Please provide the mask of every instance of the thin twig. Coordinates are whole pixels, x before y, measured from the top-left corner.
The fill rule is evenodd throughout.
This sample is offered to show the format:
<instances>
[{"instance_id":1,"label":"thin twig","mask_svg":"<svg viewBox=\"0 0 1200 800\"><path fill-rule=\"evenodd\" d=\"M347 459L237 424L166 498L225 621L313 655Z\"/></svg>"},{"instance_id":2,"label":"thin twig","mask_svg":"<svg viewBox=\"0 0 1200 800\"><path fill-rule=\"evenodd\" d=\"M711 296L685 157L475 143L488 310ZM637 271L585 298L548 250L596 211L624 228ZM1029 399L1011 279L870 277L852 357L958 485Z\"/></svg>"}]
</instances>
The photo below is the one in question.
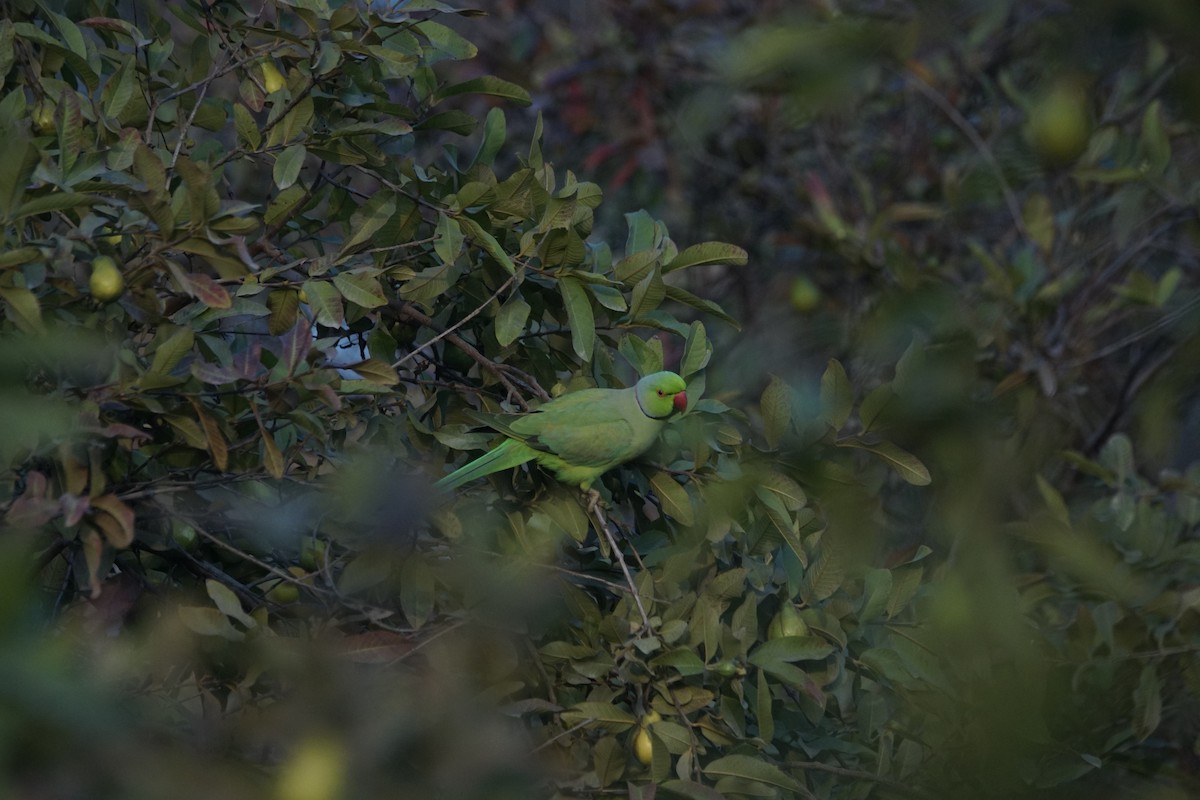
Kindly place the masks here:
<instances>
[{"instance_id":1,"label":"thin twig","mask_svg":"<svg viewBox=\"0 0 1200 800\"><path fill-rule=\"evenodd\" d=\"M591 724L596 720L591 719L587 719L566 730L552 737L531 750L530 755L534 754L546 748L558 740L575 732Z\"/></svg>"},{"instance_id":2,"label":"thin twig","mask_svg":"<svg viewBox=\"0 0 1200 800\"><path fill-rule=\"evenodd\" d=\"M789 761L784 764L790 769L815 770L877 783L909 796L922 797L927 796L925 792L907 784L866 771L836 766L813 761Z\"/></svg>"},{"instance_id":3,"label":"thin twig","mask_svg":"<svg viewBox=\"0 0 1200 800\"><path fill-rule=\"evenodd\" d=\"M1024 223L1018 201L1007 181L1000 166L991 150L971 123L941 94L911 70L906 70L902 73L909 83L947 115L971 142L996 175L1007 206L1016 228L1027 239L1029 235Z\"/></svg>"},{"instance_id":4,"label":"thin twig","mask_svg":"<svg viewBox=\"0 0 1200 800\"><path fill-rule=\"evenodd\" d=\"M598 529L603 532L622 571L643 621L643 635L651 635L653 631L651 622L643 604L632 575L626 563L623 555L614 537L608 527L606 518L600 508L598 503L592 503L592 511L598 524Z\"/></svg>"},{"instance_id":5,"label":"thin twig","mask_svg":"<svg viewBox=\"0 0 1200 800\"><path fill-rule=\"evenodd\" d=\"M397 369L442 339L448 337L484 310L506 290L513 284L519 273L514 273L481 304L454 324L435 336L427 342L392 364L393 369Z\"/></svg>"}]
</instances>

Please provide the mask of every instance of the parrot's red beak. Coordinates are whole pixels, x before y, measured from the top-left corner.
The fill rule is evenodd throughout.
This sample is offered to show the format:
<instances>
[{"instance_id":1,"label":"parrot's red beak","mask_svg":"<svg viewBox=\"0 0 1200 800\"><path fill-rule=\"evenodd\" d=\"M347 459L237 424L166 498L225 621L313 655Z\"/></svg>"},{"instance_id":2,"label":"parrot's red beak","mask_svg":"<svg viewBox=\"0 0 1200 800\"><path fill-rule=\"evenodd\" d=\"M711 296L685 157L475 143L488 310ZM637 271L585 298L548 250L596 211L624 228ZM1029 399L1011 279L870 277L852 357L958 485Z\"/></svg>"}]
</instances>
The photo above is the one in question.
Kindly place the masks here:
<instances>
[{"instance_id":1,"label":"parrot's red beak","mask_svg":"<svg viewBox=\"0 0 1200 800\"><path fill-rule=\"evenodd\" d=\"M673 397L673 405L676 411L682 412L686 410L687 406L687 399L686 392L680 392Z\"/></svg>"}]
</instances>

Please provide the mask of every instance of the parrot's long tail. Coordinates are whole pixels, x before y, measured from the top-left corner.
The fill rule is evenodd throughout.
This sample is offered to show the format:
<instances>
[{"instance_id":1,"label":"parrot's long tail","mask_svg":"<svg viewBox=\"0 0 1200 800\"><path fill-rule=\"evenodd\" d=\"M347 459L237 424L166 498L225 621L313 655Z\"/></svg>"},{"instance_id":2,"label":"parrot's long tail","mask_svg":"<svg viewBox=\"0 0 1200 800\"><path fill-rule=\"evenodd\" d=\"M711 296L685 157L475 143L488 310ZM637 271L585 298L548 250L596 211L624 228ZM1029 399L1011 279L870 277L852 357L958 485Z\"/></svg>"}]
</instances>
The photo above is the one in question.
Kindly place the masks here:
<instances>
[{"instance_id":1,"label":"parrot's long tail","mask_svg":"<svg viewBox=\"0 0 1200 800\"><path fill-rule=\"evenodd\" d=\"M433 486L442 491L450 491L469 482L492 473L518 466L534 459L537 454L536 450L519 441L508 439L485 454L461 467L437 481Z\"/></svg>"}]
</instances>

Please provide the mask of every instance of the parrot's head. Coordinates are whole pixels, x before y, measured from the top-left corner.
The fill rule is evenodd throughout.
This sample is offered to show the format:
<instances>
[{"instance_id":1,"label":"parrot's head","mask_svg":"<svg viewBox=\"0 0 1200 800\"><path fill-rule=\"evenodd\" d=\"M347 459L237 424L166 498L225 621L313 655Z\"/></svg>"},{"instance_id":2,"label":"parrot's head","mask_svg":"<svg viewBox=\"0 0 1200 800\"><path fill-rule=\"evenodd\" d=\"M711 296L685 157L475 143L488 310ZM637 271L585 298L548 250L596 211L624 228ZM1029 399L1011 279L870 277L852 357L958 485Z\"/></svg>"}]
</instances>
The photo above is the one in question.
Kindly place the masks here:
<instances>
[{"instance_id":1,"label":"parrot's head","mask_svg":"<svg viewBox=\"0 0 1200 800\"><path fill-rule=\"evenodd\" d=\"M663 371L648 375L640 379L636 385L635 389L639 405L644 413L651 418L663 419L675 412L683 412L687 406L686 383L678 374L667 371Z\"/></svg>"}]
</instances>

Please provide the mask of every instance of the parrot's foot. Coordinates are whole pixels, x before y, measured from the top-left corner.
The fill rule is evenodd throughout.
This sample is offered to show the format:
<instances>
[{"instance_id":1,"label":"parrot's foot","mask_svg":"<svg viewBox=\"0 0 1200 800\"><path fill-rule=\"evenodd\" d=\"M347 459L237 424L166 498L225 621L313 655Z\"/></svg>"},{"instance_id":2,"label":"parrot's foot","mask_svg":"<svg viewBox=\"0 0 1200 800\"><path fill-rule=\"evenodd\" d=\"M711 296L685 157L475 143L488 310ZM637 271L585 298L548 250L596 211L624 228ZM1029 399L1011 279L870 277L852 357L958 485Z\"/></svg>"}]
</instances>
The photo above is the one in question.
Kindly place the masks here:
<instances>
[{"instance_id":1,"label":"parrot's foot","mask_svg":"<svg viewBox=\"0 0 1200 800\"><path fill-rule=\"evenodd\" d=\"M595 489L588 489L585 491L586 501L586 512L589 516L594 515L599 515L603 520L603 513L601 510L601 494Z\"/></svg>"}]
</instances>

